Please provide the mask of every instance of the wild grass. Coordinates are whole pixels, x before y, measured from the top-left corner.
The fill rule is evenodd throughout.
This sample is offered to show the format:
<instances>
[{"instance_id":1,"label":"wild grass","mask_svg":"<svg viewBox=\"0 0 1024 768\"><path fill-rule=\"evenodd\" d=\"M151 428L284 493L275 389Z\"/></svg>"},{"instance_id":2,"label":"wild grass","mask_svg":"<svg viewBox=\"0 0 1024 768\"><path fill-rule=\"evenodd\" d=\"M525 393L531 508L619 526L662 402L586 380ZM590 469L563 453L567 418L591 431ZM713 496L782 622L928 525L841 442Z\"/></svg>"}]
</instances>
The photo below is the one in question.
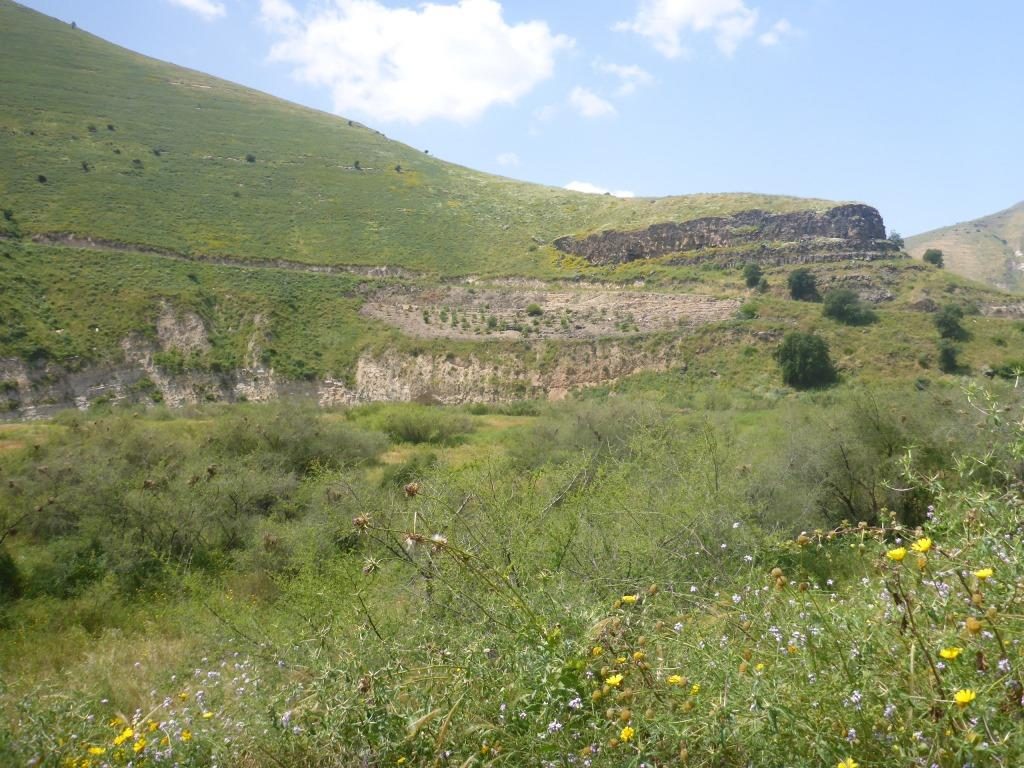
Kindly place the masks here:
<instances>
[{"instance_id":1,"label":"wild grass","mask_svg":"<svg viewBox=\"0 0 1024 768\"><path fill-rule=\"evenodd\" d=\"M13 213L0 226L21 234L68 232L132 244L154 245L181 253L269 260L282 258L313 264L393 265L447 275L484 274L546 274L558 270L550 242L558 236L607 228L639 228L658 221L727 214L749 208L784 211L828 207L825 201L747 194L725 194L637 200L583 194L491 176L437 160L422 150L389 140L377 131L336 116L302 108L215 78L142 57L5 0L0 5L2 95L0 110L0 207Z\"/></svg>"},{"instance_id":2,"label":"wild grass","mask_svg":"<svg viewBox=\"0 0 1024 768\"><path fill-rule=\"evenodd\" d=\"M30 512L4 541L18 570L22 594L3 603L0 753L15 765L34 758L45 764L330 765L538 764L771 766L783 754L790 766L1014 764L1020 758L1019 531L1022 434L1011 384L999 400L837 389L781 403L693 414L651 395L548 407L533 417L462 416L479 426L464 439L502 448L449 464L445 445L411 449L439 451L400 481L382 483L373 461L385 447L367 426L420 410L370 408L319 417L281 407L208 408L191 419L154 420L116 415L69 419L40 447L4 456L5 508ZM142 494L167 498L162 510L200 506L207 514L175 525L201 531L209 552L187 561L138 537L148 518L118 516ZM43 576L98 524L95 555L107 566L68 589ZM245 506L260 485L246 467L289 480L268 506ZM142 582L116 563L129 552L160 569ZM336 435L308 458L290 435ZM64 464L96 467L67 476ZM104 470L117 483L104 492Z\"/></svg>"}]
</instances>

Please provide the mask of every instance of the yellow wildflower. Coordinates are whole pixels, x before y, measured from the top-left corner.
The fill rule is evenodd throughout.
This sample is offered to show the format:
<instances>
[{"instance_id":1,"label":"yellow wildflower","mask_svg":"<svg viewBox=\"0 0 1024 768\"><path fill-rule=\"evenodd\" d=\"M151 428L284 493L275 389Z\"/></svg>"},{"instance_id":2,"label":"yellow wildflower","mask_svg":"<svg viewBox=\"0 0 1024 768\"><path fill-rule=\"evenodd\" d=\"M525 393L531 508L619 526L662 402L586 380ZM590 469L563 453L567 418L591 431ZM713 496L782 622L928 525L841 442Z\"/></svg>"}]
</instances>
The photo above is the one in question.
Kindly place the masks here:
<instances>
[{"instance_id":1,"label":"yellow wildflower","mask_svg":"<svg viewBox=\"0 0 1024 768\"><path fill-rule=\"evenodd\" d=\"M621 731L619 736L621 741L625 743L631 741L635 735L635 729L628 725L623 727Z\"/></svg>"},{"instance_id":2,"label":"yellow wildflower","mask_svg":"<svg viewBox=\"0 0 1024 768\"><path fill-rule=\"evenodd\" d=\"M143 750L144 750L147 744L147 740L144 738L140 738L134 743L133 747L133 751L137 754Z\"/></svg>"},{"instance_id":3,"label":"yellow wildflower","mask_svg":"<svg viewBox=\"0 0 1024 768\"><path fill-rule=\"evenodd\" d=\"M98 746L93 746L88 749L88 753L95 756L99 756L106 753L106 748Z\"/></svg>"},{"instance_id":4,"label":"yellow wildflower","mask_svg":"<svg viewBox=\"0 0 1024 768\"><path fill-rule=\"evenodd\" d=\"M992 568L987 567L974 572L974 576L983 581L990 578L995 574Z\"/></svg>"},{"instance_id":5,"label":"yellow wildflower","mask_svg":"<svg viewBox=\"0 0 1024 768\"><path fill-rule=\"evenodd\" d=\"M757 663L755 666L755 671L759 672L764 671L765 667L765 663Z\"/></svg>"},{"instance_id":6,"label":"yellow wildflower","mask_svg":"<svg viewBox=\"0 0 1024 768\"><path fill-rule=\"evenodd\" d=\"M213 717L214 716L212 711L204 711L201 715L203 719L209 719Z\"/></svg>"},{"instance_id":7,"label":"yellow wildflower","mask_svg":"<svg viewBox=\"0 0 1024 768\"><path fill-rule=\"evenodd\" d=\"M616 658L616 662L620 664L624 664L627 660L627 656L619 656L617 657Z\"/></svg>"},{"instance_id":8,"label":"yellow wildflower","mask_svg":"<svg viewBox=\"0 0 1024 768\"><path fill-rule=\"evenodd\" d=\"M612 687L618 687L621 683L623 679L623 675L618 673L610 676L604 680L606 684Z\"/></svg>"},{"instance_id":9,"label":"yellow wildflower","mask_svg":"<svg viewBox=\"0 0 1024 768\"><path fill-rule=\"evenodd\" d=\"M641 651L635 651L632 656L633 660L637 662L644 660L645 656L646 656L645 652Z\"/></svg>"},{"instance_id":10,"label":"yellow wildflower","mask_svg":"<svg viewBox=\"0 0 1024 768\"><path fill-rule=\"evenodd\" d=\"M181 732L181 740L186 743L192 739L192 734L190 730L186 729Z\"/></svg>"},{"instance_id":11,"label":"yellow wildflower","mask_svg":"<svg viewBox=\"0 0 1024 768\"><path fill-rule=\"evenodd\" d=\"M668 685L673 685L680 686L685 683L685 679L681 676L677 674L672 674L674 675L669 676L666 681Z\"/></svg>"},{"instance_id":12,"label":"yellow wildflower","mask_svg":"<svg viewBox=\"0 0 1024 768\"><path fill-rule=\"evenodd\" d=\"M976 699L976 692L972 689L959 689L954 695L954 699L958 707L964 708Z\"/></svg>"},{"instance_id":13,"label":"yellow wildflower","mask_svg":"<svg viewBox=\"0 0 1024 768\"><path fill-rule=\"evenodd\" d=\"M636 603L638 599L636 595L623 595L621 599L622 604L631 605Z\"/></svg>"},{"instance_id":14,"label":"yellow wildflower","mask_svg":"<svg viewBox=\"0 0 1024 768\"><path fill-rule=\"evenodd\" d=\"M591 655L596 658L602 655L604 651L601 646L594 646L591 651Z\"/></svg>"},{"instance_id":15,"label":"yellow wildflower","mask_svg":"<svg viewBox=\"0 0 1024 768\"><path fill-rule=\"evenodd\" d=\"M149 732L153 732L157 730L159 726L157 722L150 720L148 723L148 728Z\"/></svg>"},{"instance_id":16,"label":"yellow wildflower","mask_svg":"<svg viewBox=\"0 0 1024 768\"><path fill-rule=\"evenodd\" d=\"M397 765L404 765L407 761L405 757L399 757L396 762Z\"/></svg>"},{"instance_id":17,"label":"yellow wildflower","mask_svg":"<svg viewBox=\"0 0 1024 768\"><path fill-rule=\"evenodd\" d=\"M899 562L903 560L907 553L906 548L901 546L887 551L886 555L891 561Z\"/></svg>"},{"instance_id":18,"label":"yellow wildflower","mask_svg":"<svg viewBox=\"0 0 1024 768\"><path fill-rule=\"evenodd\" d=\"M933 541L927 537L922 537L912 544L911 547L915 552L922 553L927 553L932 547Z\"/></svg>"},{"instance_id":19,"label":"yellow wildflower","mask_svg":"<svg viewBox=\"0 0 1024 768\"><path fill-rule=\"evenodd\" d=\"M695 683L691 688L691 695L698 695L701 689L700 685Z\"/></svg>"},{"instance_id":20,"label":"yellow wildflower","mask_svg":"<svg viewBox=\"0 0 1024 768\"><path fill-rule=\"evenodd\" d=\"M838 763L837 768L859 768L859 764L851 757L848 757Z\"/></svg>"},{"instance_id":21,"label":"yellow wildflower","mask_svg":"<svg viewBox=\"0 0 1024 768\"><path fill-rule=\"evenodd\" d=\"M134 736L134 730L130 727L123 730L113 741L114 746L119 746Z\"/></svg>"},{"instance_id":22,"label":"yellow wildflower","mask_svg":"<svg viewBox=\"0 0 1024 768\"><path fill-rule=\"evenodd\" d=\"M961 653L963 649L960 647L953 647L942 648L938 654L944 659L949 660L955 660Z\"/></svg>"}]
</instances>

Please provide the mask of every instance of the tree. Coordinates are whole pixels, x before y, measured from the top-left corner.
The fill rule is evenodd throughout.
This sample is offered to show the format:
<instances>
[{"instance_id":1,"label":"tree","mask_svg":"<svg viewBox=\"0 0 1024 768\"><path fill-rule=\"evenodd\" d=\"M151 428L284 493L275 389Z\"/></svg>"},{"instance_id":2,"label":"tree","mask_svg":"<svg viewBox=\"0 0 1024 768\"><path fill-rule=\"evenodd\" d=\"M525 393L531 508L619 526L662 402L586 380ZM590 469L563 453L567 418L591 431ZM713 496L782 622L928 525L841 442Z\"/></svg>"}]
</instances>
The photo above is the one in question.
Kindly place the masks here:
<instances>
[{"instance_id":1,"label":"tree","mask_svg":"<svg viewBox=\"0 0 1024 768\"><path fill-rule=\"evenodd\" d=\"M854 291L840 288L829 291L824 298L823 314L827 317L842 323L850 325L864 325L869 324L877 320L877 315L871 308L865 305Z\"/></svg>"},{"instance_id":2,"label":"tree","mask_svg":"<svg viewBox=\"0 0 1024 768\"><path fill-rule=\"evenodd\" d=\"M953 373L957 372L959 368L958 349L956 345L952 340L944 338L940 341L939 350L939 369L946 373Z\"/></svg>"},{"instance_id":3,"label":"tree","mask_svg":"<svg viewBox=\"0 0 1024 768\"><path fill-rule=\"evenodd\" d=\"M939 309L934 318L934 322L941 338L945 339L960 340L966 338L967 334L961 324L963 317L963 310L958 305L952 304L946 304Z\"/></svg>"},{"instance_id":4,"label":"tree","mask_svg":"<svg viewBox=\"0 0 1024 768\"><path fill-rule=\"evenodd\" d=\"M944 256L942 251L938 249L928 248L923 255L923 261L933 265L940 269L944 267Z\"/></svg>"},{"instance_id":5,"label":"tree","mask_svg":"<svg viewBox=\"0 0 1024 768\"><path fill-rule=\"evenodd\" d=\"M763 271L759 264L751 262L744 265L743 272L745 283L748 288L754 288L758 286L763 276Z\"/></svg>"},{"instance_id":6,"label":"tree","mask_svg":"<svg viewBox=\"0 0 1024 768\"><path fill-rule=\"evenodd\" d=\"M791 296L794 300L809 301L817 301L820 297L817 288L816 279L811 271L806 268L799 268L790 273L787 281Z\"/></svg>"},{"instance_id":7,"label":"tree","mask_svg":"<svg viewBox=\"0 0 1024 768\"><path fill-rule=\"evenodd\" d=\"M824 339L812 333L794 331L786 334L775 355L781 370L784 383L798 389L822 387L834 383L837 379L837 373L830 357L828 346Z\"/></svg>"},{"instance_id":8,"label":"tree","mask_svg":"<svg viewBox=\"0 0 1024 768\"><path fill-rule=\"evenodd\" d=\"M894 231L890 231L889 241L899 249L903 250L905 246L905 243L903 238L898 232Z\"/></svg>"}]
</instances>

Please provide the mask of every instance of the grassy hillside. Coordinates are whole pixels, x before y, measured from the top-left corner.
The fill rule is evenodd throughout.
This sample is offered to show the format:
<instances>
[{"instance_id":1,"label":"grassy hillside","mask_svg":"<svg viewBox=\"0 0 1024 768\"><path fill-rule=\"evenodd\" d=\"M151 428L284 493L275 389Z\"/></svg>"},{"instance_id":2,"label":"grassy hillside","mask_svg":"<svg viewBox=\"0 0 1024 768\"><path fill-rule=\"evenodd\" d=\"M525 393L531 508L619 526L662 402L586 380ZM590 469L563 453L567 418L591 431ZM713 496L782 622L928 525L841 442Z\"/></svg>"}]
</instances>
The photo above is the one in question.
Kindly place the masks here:
<instances>
[{"instance_id":1,"label":"grassy hillside","mask_svg":"<svg viewBox=\"0 0 1024 768\"><path fill-rule=\"evenodd\" d=\"M1005 289L1016 291L1024 289L1024 201L1012 207L989 216L920 234L906 239L907 251L919 259L928 248L937 248L943 251L946 268L964 276Z\"/></svg>"},{"instance_id":2,"label":"grassy hillside","mask_svg":"<svg viewBox=\"0 0 1024 768\"><path fill-rule=\"evenodd\" d=\"M651 200L621 200L522 183L449 164L347 120L305 108L224 81L140 56L6 0L0 0L0 207L11 214L1 226L24 234L70 232L97 238L166 248L180 253L291 260L319 264L392 264L444 274L545 273L549 257L541 246L558 236L610 227L638 227L668 219L684 219L754 208L785 211L827 207L826 201L754 195L701 195Z\"/></svg>"}]
</instances>

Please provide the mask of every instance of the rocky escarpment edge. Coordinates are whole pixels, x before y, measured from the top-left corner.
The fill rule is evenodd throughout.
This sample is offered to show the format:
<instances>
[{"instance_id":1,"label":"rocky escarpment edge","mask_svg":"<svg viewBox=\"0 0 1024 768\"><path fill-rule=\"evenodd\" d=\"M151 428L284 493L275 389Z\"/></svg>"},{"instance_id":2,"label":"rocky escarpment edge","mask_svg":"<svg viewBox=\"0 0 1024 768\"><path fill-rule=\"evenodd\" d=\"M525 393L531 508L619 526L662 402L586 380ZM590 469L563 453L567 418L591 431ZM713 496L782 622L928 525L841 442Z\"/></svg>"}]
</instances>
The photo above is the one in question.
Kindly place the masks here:
<instances>
[{"instance_id":1,"label":"rocky escarpment edge","mask_svg":"<svg viewBox=\"0 0 1024 768\"><path fill-rule=\"evenodd\" d=\"M819 250L825 253L878 258L892 257L899 253L899 248L887 239L883 219L876 209L862 204L848 204L834 207L825 211L803 211L787 213L772 213L759 210L748 210L724 217L706 217L689 221L660 223L640 230L624 231L610 230L580 238L567 236L556 239L553 244L559 251L583 258L594 265L611 265L679 253L711 251L704 261L717 257L715 251L740 248L758 244L770 244L776 253L775 263L781 262L783 252L794 251L810 255ZM757 258L757 251L752 251L746 258ZM724 252L722 256L735 258L735 254Z\"/></svg>"}]
</instances>

